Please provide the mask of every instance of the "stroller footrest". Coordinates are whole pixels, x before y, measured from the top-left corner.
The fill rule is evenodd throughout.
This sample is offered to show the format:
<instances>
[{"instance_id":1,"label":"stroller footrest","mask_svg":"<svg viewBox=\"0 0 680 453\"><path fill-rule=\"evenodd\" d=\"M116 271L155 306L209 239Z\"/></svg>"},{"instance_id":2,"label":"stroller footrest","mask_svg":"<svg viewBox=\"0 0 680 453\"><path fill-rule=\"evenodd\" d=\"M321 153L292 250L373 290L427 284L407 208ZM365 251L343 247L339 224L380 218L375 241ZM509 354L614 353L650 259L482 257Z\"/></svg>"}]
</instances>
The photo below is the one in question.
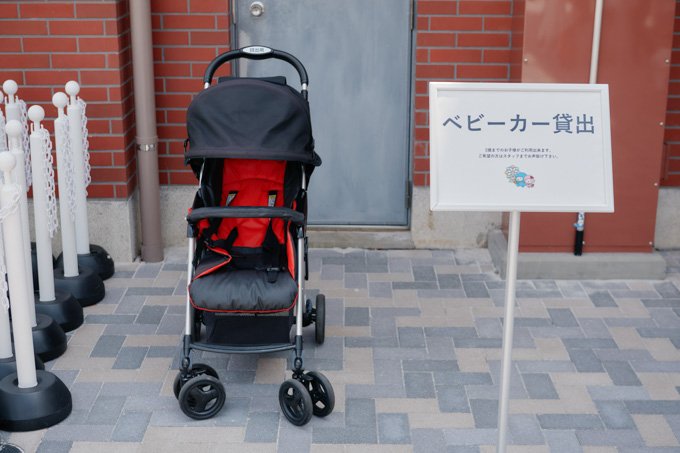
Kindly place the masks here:
<instances>
[{"instance_id":1,"label":"stroller footrest","mask_svg":"<svg viewBox=\"0 0 680 453\"><path fill-rule=\"evenodd\" d=\"M188 289L192 303L196 308L207 311L222 312L273 313L289 310L294 305L297 293L297 283L286 270L278 271L274 279L271 271L247 270L230 270L228 271L219 271L205 275L193 281Z\"/></svg>"}]
</instances>

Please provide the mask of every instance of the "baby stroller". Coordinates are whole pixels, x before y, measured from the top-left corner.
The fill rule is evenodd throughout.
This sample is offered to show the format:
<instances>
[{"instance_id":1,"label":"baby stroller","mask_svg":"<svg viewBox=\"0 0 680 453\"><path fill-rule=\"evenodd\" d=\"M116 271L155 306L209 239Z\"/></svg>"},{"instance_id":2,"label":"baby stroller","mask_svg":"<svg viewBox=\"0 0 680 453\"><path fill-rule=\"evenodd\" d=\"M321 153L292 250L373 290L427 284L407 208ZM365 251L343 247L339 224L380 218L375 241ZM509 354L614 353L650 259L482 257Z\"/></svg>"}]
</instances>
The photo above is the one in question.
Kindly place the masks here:
<instances>
[{"instance_id":1,"label":"baby stroller","mask_svg":"<svg viewBox=\"0 0 680 453\"><path fill-rule=\"evenodd\" d=\"M199 187L187 218L189 243L186 321L180 370L174 382L174 392L184 413L193 419L207 419L218 413L226 400L225 390L214 369L206 364L191 363L191 349L222 353L261 353L294 350L292 378L283 382L279 390L279 401L283 414L294 425L304 425L315 415L323 417L331 413L334 406L334 391L324 374L303 370L303 326L315 323L315 342L324 343L325 297L319 293L314 304L305 298L304 282L307 278L307 188L312 170L322 162L315 152L307 94L308 75L302 64L291 54L259 46L252 46L220 54L208 65L204 78L204 91L198 94L188 108L187 119L188 138L185 147L185 159L199 180ZM211 87L211 81L218 66L237 58L260 60L274 58L289 63L297 70L302 84L301 93L288 86L284 77L252 78L224 77ZM291 328L294 324L296 333L291 341Z\"/></svg>"}]
</instances>

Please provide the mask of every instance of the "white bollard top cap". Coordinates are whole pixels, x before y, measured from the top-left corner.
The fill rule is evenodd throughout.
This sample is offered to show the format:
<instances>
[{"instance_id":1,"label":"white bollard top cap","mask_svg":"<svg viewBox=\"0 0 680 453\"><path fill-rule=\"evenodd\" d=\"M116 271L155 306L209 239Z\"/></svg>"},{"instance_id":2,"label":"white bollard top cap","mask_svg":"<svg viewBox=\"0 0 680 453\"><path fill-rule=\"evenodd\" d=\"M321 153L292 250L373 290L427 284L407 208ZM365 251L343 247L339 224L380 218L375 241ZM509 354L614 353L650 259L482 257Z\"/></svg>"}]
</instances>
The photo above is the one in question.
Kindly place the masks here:
<instances>
[{"instance_id":1,"label":"white bollard top cap","mask_svg":"<svg viewBox=\"0 0 680 453\"><path fill-rule=\"evenodd\" d=\"M11 138L18 138L22 135L23 131L23 127L19 121L15 120L11 120L6 123L5 130L6 134Z\"/></svg>"},{"instance_id":2,"label":"white bollard top cap","mask_svg":"<svg viewBox=\"0 0 680 453\"><path fill-rule=\"evenodd\" d=\"M61 109L65 108L68 104L68 97L65 93L61 92L58 92L53 95L52 100L53 105L57 108Z\"/></svg>"},{"instance_id":3,"label":"white bollard top cap","mask_svg":"<svg viewBox=\"0 0 680 453\"><path fill-rule=\"evenodd\" d=\"M0 152L0 171L4 172L5 175L9 174L16 165L16 159L12 153L8 152ZM7 181L11 180L11 175L9 180Z\"/></svg>"},{"instance_id":4,"label":"white bollard top cap","mask_svg":"<svg viewBox=\"0 0 680 453\"><path fill-rule=\"evenodd\" d=\"M10 79L11 80L7 80L3 83L2 88L4 92L11 96L15 94L18 90L18 85L15 81Z\"/></svg>"},{"instance_id":5,"label":"white bollard top cap","mask_svg":"<svg viewBox=\"0 0 680 453\"><path fill-rule=\"evenodd\" d=\"M70 81L65 84L65 89L66 93L70 96L75 96L79 93L80 89L80 88L79 84L75 81Z\"/></svg>"},{"instance_id":6,"label":"white bollard top cap","mask_svg":"<svg viewBox=\"0 0 680 453\"><path fill-rule=\"evenodd\" d=\"M35 105L29 108L27 113L29 118L32 122L39 123L43 120L45 116L45 112L43 108L41 106Z\"/></svg>"}]
</instances>

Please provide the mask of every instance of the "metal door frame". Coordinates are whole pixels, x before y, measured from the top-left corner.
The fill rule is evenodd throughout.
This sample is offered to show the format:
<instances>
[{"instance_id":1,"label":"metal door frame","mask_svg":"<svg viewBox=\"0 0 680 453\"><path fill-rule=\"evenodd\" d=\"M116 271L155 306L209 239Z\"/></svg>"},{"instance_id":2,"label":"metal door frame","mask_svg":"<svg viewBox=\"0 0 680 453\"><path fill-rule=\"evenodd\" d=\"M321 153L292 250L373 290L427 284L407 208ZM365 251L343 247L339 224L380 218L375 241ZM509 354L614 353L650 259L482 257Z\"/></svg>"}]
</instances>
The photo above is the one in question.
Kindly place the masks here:
<instances>
[{"instance_id":1,"label":"metal door frame","mask_svg":"<svg viewBox=\"0 0 680 453\"><path fill-rule=\"evenodd\" d=\"M410 50L409 61L409 77L408 116L408 131L406 139L407 163L407 171L405 183L406 225L314 225L309 228L324 230L340 229L357 231L364 230L372 231L379 230L390 230L395 231L410 230L412 222L413 190L413 157L415 117L415 94L416 77L415 73L416 43L415 39L417 14L416 0L409 0L409 24L410 28L409 35ZM238 0L229 0L229 13L231 22L230 31L230 49L238 48L238 15L237 6ZM238 74L239 68L237 59L230 62L232 75Z\"/></svg>"}]
</instances>

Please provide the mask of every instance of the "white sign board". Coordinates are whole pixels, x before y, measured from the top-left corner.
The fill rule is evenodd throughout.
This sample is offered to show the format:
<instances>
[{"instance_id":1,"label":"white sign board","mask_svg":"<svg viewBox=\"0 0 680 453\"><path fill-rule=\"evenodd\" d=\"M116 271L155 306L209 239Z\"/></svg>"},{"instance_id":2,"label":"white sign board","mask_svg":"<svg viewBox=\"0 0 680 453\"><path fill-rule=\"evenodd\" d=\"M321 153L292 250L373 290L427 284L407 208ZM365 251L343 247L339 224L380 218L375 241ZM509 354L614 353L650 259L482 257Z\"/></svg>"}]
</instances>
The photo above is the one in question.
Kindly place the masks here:
<instances>
[{"instance_id":1,"label":"white sign board","mask_svg":"<svg viewBox=\"0 0 680 453\"><path fill-rule=\"evenodd\" d=\"M431 210L446 210L546 212L614 212L608 86L595 84L543 84L431 82L429 86L430 106L430 146Z\"/></svg>"}]
</instances>

